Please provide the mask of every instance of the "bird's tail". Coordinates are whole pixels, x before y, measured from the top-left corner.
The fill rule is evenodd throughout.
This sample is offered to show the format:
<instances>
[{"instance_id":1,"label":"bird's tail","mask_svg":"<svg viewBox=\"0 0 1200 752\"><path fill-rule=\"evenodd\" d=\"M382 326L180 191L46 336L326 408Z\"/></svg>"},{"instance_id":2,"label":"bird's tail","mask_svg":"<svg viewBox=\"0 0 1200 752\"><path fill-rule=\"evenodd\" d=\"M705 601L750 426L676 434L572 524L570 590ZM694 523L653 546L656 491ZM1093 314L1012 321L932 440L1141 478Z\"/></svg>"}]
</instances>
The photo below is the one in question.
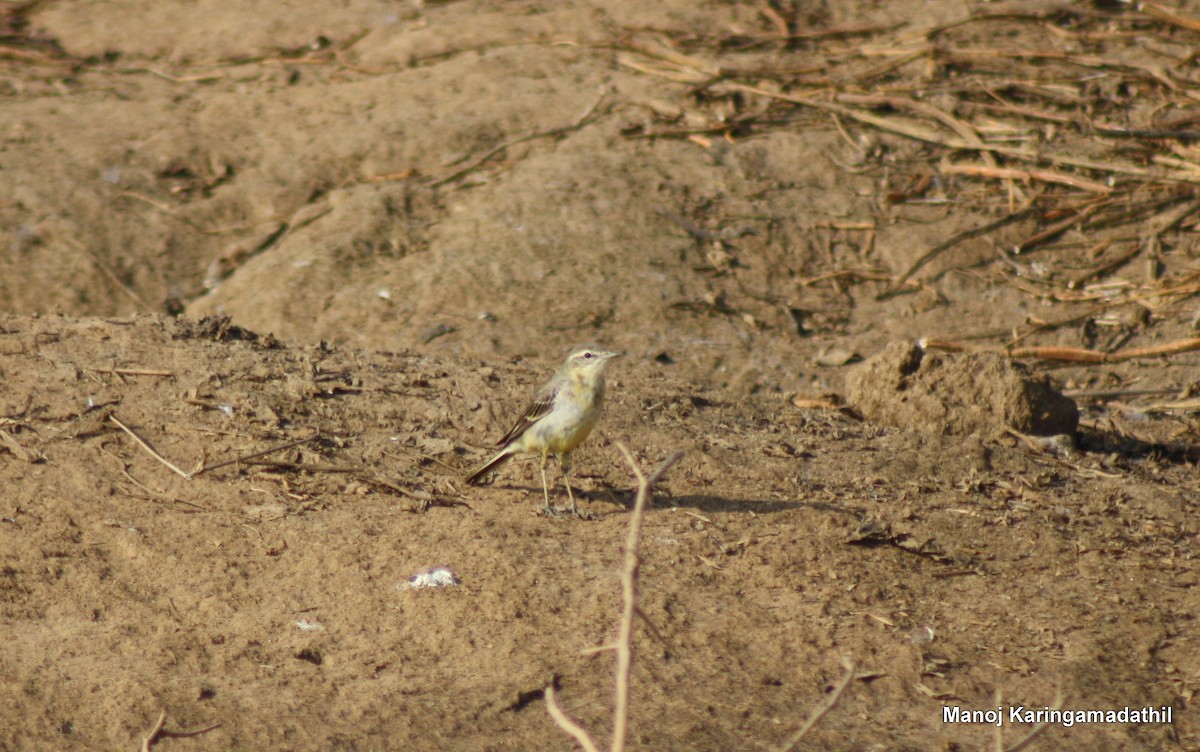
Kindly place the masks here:
<instances>
[{"instance_id":1,"label":"bird's tail","mask_svg":"<svg viewBox=\"0 0 1200 752\"><path fill-rule=\"evenodd\" d=\"M512 456L511 452L506 449L500 452L484 465L470 475L465 481L469 484L476 484L481 478L501 465L505 462Z\"/></svg>"}]
</instances>

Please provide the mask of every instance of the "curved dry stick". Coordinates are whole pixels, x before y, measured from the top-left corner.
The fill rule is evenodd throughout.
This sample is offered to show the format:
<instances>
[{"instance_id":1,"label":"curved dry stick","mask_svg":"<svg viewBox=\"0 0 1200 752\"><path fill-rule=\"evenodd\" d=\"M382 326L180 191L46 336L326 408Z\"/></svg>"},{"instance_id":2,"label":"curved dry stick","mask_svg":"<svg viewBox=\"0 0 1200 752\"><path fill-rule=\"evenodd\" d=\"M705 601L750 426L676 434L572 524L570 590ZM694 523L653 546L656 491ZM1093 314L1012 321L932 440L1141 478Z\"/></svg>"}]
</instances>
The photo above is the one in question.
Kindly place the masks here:
<instances>
[{"instance_id":1,"label":"curved dry stick","mask_svg":"<svg viewBox=\"0 0 1200 752\"><path fill-rule=\"evenodd\" d=\"M909 266L887 289L876 296L876 300L885 300L896 295L899 290L905 286L913 275L936 257L964 241L985 235L1012 223L1030 218L1042 211L1036 208L1026 208L989 223L960 232L943 241L927 251Z\"/></svg>"},{"instance_id":2,"label":"curved dry stick","mask_svg":"<svg viewBox=\"0 0 1200 752\"><path fill-rule=\"evenodd\" d=\"M790 737L786 744L780 748L779 752L791 752L804 737L839 701L842 695L856 675L856 667L852 659L845 657L842 664L846 667L846 673L822 706L817 709L797 732Z\"/></svg>"},{"instance_id":3,"label":"curved dry stick","mask_svg":"<svg viewBox=\"0 0 1200 752\"><path fill-rule=\"evenodd\" d=\"M1023 181L1039 181L1064 185L1086 191L1106 195L1113 192L1112 186L1072 176L1044 170L1024 170L1009 168L1003 168L993 165L949 164L938 167L943 174L957 174L1009 180L1015 179Z\"/></svg>"},{"instance_id":4,"label":"curved dry stick","mask_svg":"<svg viewBox=\"0 0 1200 752\"><path fill-rule=\"evenodd\" d=\"M131 436L139 446L153 457L177 474L186 479L191 480L192 474L181 469L158 453L153 447L113 414L109 414L109 419L121 429Z\"/></svg>"},{"instance_id":5,"label":"curved dry stick","mask_svg":"<svg viewBox=\"0 0 1200 752\"><path fill-rule=\"evenodd\" d=\"M1003 752L1019 752L1028 746L1041 734L1048 728L1050 722L1040 722L1033 727L1026 735L1016 742L1003 750ZM1056 693L1055 699L1050 708L1052 710L1061 710L1064 702L1064 697L1061 688Z\"/></svg>"},{"instance_id":6,"label":"curved dry stick","mask_svg":"<svg viewBox=\"0 0 1200 752\"><path fill-rule=\"evenodd\" d=\"M1003 354L1013 358L1028 358L1048 361L1095 364L1120 362L1140 358L1161 357L1200 350L1200 338L1190 338L1147 347L1133 348L1110 352L1055 346L1034 346L1009 349L977 346L964 342L924 339L917 343L924 349L931 349L949 352L993 352Z\"/></svg>"},{"instance_id":7,"label":"curved dry stick","mask_svg":"<svg viewBox=\"0 0 1200 752\"><path fill-rule=\"evenodd\" d=\"M221 726L220 721L205 727L189 731L169 731L164 728L167 712L163 710L155 724L147 735L142 738L141 752L149 752L158 740L162 738L186 738L205 734Z\"/></svg>"},{"instance_id":8,"label":"curved dry stick","mask_svg":"<svg viewBox=\"0 0 1200 752\"><path fill-rule=\"evenodd\" d=\"M143 739L141 750L143 752L148 752L162 730L166 717L166 712L165 710L160 713L161 714L153 727Z\"/></svg>"},{"instance_id":9,"label":"curved dry stick","mask_svg":"<svg viewBox=\"0 0 1200 752\"><path fill-rule=\"evenodd\" d=\"M1152 3L1145 3L1139 8L1144 14L1168 24L1193 31L1200 31L1200 21L1190 17L1181 15L1174 13L1162 6Z\"/></svg>"},{"instance_id":10,"label":"curved dry stick","mask_svg":"<svg viewBox=\"0 0 1200 752\"><path fill-rule=\"evenodd\" d=\"M985 145L974 126L928 104L920 101L898 96L885 96L842 93L837 97L837 101L872 106L887 106L896 109L907 109L918 114L937 121L952 130L974 148L979 149ZM994 155L986 150L978 152L988 168L1002 173ZM1009 190L1013 190L1012 179L1019 176L1019 171L1013 171L1014 174L997 174L1009 184ZM932 46L918 51L922 56L933 50ZM1022 202L1026 201L1025 194L1018 192L1018 196Z\"/></svg>"},{"instance_id":11,"label":"curved dry stick","mask_svg":"<svg viewBox=\"0 0 1200 752\"><path fill-rule=\"evenodd\" d=\"M677 451L661 464L650 477L646 477L628 448L623 442L616 442L638 481L638 489L625 547L625 562L622 574L622 583L624 604L617 643L617 660L613 736L611 748L612 752L623 752L627 735L629 696L633 656L632 643L633 622L636 613L637 585L640 562L638 551L646 504L650 494L650 489L682 455L683 451Z\"/></svg>"},{"instance_id":12,"label":"curved dry stick","mask_svg":"<svg viewBox=\"0 0 1200 752\"><path fill-rule=\"evenodd\" d=\"M633 655L632 644L633 621L638 612L636 603L638 573L640 562L638 548L645 511L651 488L684 454L678 450L666 460L648 477L644 474L626 445L620 441L616 444L630 466L638 484L638 488L625 547L625 562L622 572L623 608L616 646L617 664L615 682L615 703L611 752L624 752L628 727L630 686ZM567 716L557 704L553 683L545 688L545 696L548 712L559 727L572 736L586 752L599 752L596 743L584 728Z\"/></svg>"},{"instance_id":13,"label":"curved dry stick","mask_svg":"<svg viewBox=\"0 0 1200 752\"><path fill-rule=\"evenodd\" d=\"M191 478L213 470L235 464L245 463L263 456L310 442L320 436L319 430L307 437L295 440L247 455L239 456L233 459L224 461L211 465L202 465L199 469L192 473Z\"/></svg>"},{"instance_id":14,"label":"curved dry stick","mask_svg":"<svg viewBox=\"0 0 1200 752\"><path fill-rule=\"evenodd\" d=\"M553 681L543 690L549 714L558 726L572 736L586 752L599 752L595 742L584 728L568 717L557 703Z\"/></svg>"},{"instance_id":15,"label":"curved dry stick","mask_svg":"<svg viewBox=\"0 0 1200 752\"><path fill-rule=\"evenodd\" d=\"M580 129L588 125L597 117L603 114L602 106L608 98L607 91L579 117L568 125L527 133L500 143L471 159L467 165L447 175L436 179L429 183L431 187L438 188L458 180L480 167L502 151L522 143L542 138L555 138Z\"/></svg>"}]
</instances>

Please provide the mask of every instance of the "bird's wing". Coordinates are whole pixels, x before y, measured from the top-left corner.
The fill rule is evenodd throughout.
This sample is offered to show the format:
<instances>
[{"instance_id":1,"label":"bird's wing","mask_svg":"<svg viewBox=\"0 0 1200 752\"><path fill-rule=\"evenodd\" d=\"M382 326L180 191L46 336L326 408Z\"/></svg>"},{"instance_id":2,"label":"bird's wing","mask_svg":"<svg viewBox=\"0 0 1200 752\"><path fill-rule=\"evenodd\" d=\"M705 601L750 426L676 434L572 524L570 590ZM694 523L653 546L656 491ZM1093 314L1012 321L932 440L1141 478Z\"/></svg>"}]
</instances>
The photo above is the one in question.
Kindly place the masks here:
<instances>
[{"instance_id":1,"label":"bird's wing","mask_svg":"<svg viewBox=\"0 0 1200 752\"><path fill-rule=\"evenodd\" d=\"M521 436L528 428L551 412L554 402L557 390L546 388L539 392L532 403L528 406L519 419L497 444L497 446L505 446Z\"/></svg>"}]
</instances>

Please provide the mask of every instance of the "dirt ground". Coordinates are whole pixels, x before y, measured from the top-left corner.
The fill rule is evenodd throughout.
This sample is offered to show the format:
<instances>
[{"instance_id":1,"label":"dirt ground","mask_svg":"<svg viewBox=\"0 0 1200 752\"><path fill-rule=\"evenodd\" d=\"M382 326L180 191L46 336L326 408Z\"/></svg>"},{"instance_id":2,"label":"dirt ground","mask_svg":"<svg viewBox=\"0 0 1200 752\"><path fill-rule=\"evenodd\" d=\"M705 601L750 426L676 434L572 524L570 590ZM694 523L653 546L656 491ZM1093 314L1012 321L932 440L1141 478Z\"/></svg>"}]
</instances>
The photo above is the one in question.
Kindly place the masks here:
<instances>
[{"instance_id":1,"label":"dirt ground","mask_svg":"<svg viewBox=\"0 0 1200 752\"><path fill-rule=\"evenodd\" d=\"M634 484L618 441L648 470L682 449L645 518L628 746L646 750L778 750L824 707L795 749L964 750L1025 749L1200 750L1198 616L1200 189L1200 4L896 2L182 2L37 0L0 8L0 749L540 750L577 748L547 713L543 689L553 681L562 708L607 746L613 717L613 652L621 606L620 570ZM537 463L514 461L482 487L462 483L570 346L588 341L627 353L610 365L607 412L573 464L586 519L541 517ZM1172 720L1045 725L1009 713L1019 707L1079 710L1170 708ZM438 565L452 569L457 585L414 590L409 578ZM946 710L1002 710L1003 724L947 722Z\"/></svg>"}]
</instances>

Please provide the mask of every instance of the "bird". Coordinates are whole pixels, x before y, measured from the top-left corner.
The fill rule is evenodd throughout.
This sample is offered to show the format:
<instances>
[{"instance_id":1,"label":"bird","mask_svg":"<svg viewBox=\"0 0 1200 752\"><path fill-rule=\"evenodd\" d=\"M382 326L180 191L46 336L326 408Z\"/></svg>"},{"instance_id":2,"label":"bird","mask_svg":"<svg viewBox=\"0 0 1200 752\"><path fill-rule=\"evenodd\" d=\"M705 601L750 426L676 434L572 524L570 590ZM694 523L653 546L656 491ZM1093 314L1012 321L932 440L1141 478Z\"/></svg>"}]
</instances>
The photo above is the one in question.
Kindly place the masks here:
<instances>
[{"instance_id":1,"label":"bird","mask_svg":"<svg viewBox=\"0 0 1200 752\"><path fill-rule=\"evenodd\" d=\"M601 413L605 391L604 369L608 361L622 354L597 348L585 347L571 352L558 370L537 392L531 404L497 444L500 449L491 459L467 478L467 484L474 484L516 454L539 454L544 496L543 514L553 515L559 512L550 505L546 469L547 458L552 454L558 457L571 506L569 511L578 517L580 513L569 482L569 456L590 435Z\"/></svg>"}]
</instances>

